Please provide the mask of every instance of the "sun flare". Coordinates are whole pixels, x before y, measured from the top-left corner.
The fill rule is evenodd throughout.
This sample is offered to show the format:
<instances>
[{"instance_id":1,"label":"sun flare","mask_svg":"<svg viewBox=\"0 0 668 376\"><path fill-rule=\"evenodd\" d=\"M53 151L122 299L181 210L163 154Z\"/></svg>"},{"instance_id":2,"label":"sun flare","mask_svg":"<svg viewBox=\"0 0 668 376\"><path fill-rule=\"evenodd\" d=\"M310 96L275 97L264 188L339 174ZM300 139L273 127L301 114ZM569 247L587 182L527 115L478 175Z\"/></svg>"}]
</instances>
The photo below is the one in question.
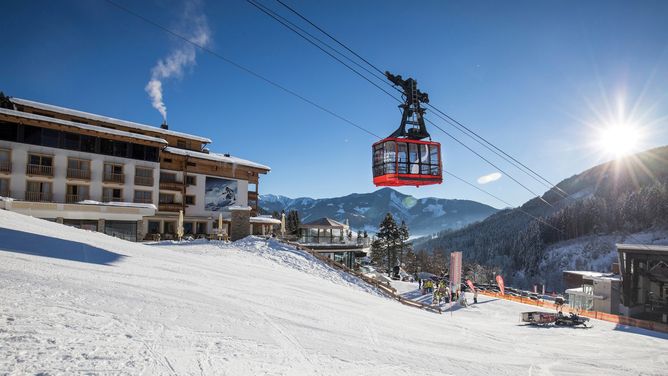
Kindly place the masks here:
<instances>
[{"instance_id":1,"label":"sun flare","mask_svg":"<svg viewBox=\"0 0 668 376\"><path fill-rule=\"evenodd\" d=\"M598 148L603 152L616 158L619 158L632 153L638 150L640 135L640 129L632 124L617 124L598 129L598 141L597 139Z\"/></svg>"}]
</instances>

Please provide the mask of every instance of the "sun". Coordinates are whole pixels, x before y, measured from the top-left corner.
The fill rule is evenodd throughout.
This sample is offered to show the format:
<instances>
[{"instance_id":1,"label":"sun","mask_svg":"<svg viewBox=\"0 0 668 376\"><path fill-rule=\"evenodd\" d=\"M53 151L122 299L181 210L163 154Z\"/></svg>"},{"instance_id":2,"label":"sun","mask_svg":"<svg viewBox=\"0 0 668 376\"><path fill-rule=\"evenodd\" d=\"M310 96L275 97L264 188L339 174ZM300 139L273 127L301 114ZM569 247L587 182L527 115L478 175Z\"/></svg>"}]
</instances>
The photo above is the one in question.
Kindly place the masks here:
<instances>
[{"instance_id":1,"label":"sun","mask_svg":"<svg viewBox=\"0 0 668 376\"><path fill-rule=\"evenodd\" d=\"M638 150L641 130L636 125L626 123L628 124L616 124L603 127L598 129L597 145L601 152L614 157L619 158L635 152Z\"/></svg>"}]
</instances>

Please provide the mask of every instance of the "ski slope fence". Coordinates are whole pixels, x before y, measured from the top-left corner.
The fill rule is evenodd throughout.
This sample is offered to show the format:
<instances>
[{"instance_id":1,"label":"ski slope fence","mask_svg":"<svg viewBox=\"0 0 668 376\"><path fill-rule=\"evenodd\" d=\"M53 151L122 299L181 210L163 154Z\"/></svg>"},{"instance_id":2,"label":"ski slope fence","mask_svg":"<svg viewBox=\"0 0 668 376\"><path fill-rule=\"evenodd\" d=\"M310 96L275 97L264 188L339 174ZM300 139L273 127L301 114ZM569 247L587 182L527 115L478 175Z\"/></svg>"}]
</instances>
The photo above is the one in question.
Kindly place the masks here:
<instances>
[{"instance_id":1,"label":"ski slope fence","mask_svg":"<svg viewBox=\"0 0 668 376\"><path fill-rule=\"evenodd\" d=\"M585 317L611 322L621 325L630 326L666 333L668 333L668 325L662 323L637 319L625 316L606 313L596 311L578 310L570 308L568 305L564 305L563 309L569 312L573 312ZM527 297L504 295L495 292L483 291L479 291L480 294L534 306L548 308L557 309L557 306L553 303L540 300L534 300Z\"/></svg>"},{"instance_id":2,"label":"ski slope fence","mask_svg":"<svg viewBox=\"0 0 668 376\"><path fill-rule=\"evenodd\" d=\"M394 288L387 282L380 281L373 278L368 277L363 274L329 258L313 250L298 243L282 240L284 243L306 252L310 254L319 260L332 267L352 275L371 285L383 294L405 305L431 312L441 314L442 312L440 308L405 298L396 293L396 289Z\"/></svg>"}]
</instances>

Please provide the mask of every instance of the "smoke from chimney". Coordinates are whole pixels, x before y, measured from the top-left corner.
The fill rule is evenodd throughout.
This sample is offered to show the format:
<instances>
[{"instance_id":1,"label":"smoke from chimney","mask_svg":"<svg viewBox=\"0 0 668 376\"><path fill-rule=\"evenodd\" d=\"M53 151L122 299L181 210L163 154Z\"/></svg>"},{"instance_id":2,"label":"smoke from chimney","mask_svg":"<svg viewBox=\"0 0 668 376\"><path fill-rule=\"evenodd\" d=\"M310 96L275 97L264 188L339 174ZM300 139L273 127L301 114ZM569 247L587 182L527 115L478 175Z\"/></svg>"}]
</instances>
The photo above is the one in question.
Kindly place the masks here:
<instances>
[{"instance_id":1,"label":"smoke from chimney","mask_svg":"<svg viewBox=\"0 0 668 376\"><path fill-rule=\"evenodd\" d=\"M166 127L167 109L163 97L163 81L172 78L182 79L185 69L196 64L196 47L189 43L183 42L180 46L176 48L166 57L159 60L151 70L151 77L145 88L145 90L151 99L152 105L163 116L163 123ZM192 42L203 47L208 45L210 41L210 32L206 17L201 10L201 5L199 1L190 1L185 4L185 10L181 21L183 25L181 34L186 36Z\"/></svg>"}]
</instances>

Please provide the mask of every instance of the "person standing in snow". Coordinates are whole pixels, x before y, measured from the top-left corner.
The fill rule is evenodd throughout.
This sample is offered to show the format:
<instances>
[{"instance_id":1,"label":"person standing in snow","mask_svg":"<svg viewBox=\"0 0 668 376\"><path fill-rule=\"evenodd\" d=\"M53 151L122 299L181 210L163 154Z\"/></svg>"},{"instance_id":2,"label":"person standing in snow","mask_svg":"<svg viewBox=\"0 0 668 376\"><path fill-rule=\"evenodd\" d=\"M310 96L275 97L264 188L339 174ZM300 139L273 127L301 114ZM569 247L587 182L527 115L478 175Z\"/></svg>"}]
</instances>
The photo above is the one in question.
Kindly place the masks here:
<instances>
[{"instance_id":1,"label":"person standing in snow","mask_svg":"<svg viewBox=\"0 0 668 376\"><path fill-rule=\"evenodd\" d=\"M419 289L422 289L422 281L418 276L417 281L418 279Z\"/></svg>"},{"instance_id":2,"label":"person standing in snow","mask_svg":"<svg viewBox=\"0 0 668 376\"><path fill-rule=\"evenodd\" d=\"M474 304L477 304L478 290L479 289L474 289L473 294L473 300Z\"/></svg>"}]
</instances>

